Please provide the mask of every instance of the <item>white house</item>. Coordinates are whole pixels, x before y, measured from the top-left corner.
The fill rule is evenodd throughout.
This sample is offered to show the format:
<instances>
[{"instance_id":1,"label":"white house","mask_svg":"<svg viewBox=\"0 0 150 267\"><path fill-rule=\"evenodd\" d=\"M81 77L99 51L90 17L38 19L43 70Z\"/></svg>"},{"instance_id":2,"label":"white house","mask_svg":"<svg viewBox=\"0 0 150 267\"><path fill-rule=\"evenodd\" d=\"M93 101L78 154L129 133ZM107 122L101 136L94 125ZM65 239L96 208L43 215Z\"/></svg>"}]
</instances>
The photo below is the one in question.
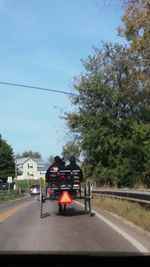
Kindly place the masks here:
<instances>
[{"instance_id":1,"label":"white house","mask_svg":"<svg viewBox=\"0 0 150 267\"><path fill-rule=\"evenodd\" d=\"M49 166L49 164L45 162L41 159L33 159L29 157L27 158L25 158L17 159L16 163L17 171L17 180L32 179L37 179L42 178L45 174Z\"/></svg>"}]
</instances>

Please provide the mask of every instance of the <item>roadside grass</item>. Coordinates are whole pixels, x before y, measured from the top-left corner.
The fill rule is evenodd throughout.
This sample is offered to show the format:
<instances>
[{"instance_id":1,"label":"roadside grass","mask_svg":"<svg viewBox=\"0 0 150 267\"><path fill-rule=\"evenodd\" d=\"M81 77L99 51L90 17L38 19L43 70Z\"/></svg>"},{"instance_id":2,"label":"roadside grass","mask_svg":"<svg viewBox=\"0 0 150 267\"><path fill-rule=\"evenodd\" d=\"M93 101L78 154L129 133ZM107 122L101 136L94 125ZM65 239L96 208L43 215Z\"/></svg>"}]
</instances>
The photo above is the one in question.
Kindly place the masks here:
<instances>
[{"instance_id":1,"label":"roadside grass","mask_svg":"<svg viewBox=\"0 0 150 267\"><path fill-rule=\"evenodd\" d=\"M19 194L18 193L14 194L1 194L0 197L0 202L11 200L13 200L21 198L25 196L25 194L21 193L23 194Z\"/></svg>"},{"instance_id":2,"label":"roadside grass","mask_svg":"<svg viewBox=\"0 0 150 267\"><path fill-rule=\"evenodd\" d=\"M92 200L92 203L93 205L101 208L116 214L124 218L138 226L146 230L150 231L150 209L140 205L141 204L131 202L126 200L119 199L115 199L110 197L100 196L94 196Z\"/></svg>"}]
</instances>

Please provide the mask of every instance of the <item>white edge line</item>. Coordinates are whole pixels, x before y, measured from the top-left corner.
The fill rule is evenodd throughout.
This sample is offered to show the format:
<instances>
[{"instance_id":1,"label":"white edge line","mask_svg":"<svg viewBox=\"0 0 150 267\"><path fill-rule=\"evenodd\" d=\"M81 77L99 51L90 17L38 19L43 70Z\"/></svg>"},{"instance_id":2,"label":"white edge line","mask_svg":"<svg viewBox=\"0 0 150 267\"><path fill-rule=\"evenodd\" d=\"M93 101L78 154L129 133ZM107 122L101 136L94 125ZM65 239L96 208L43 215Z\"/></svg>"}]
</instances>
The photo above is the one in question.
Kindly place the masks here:
<instances>
[{"instance_id":1,"label":"white edge line","mask_svg":"<svg viewBox=\"0 0 150 267\"><path fill-rule=\"evenodd\" d=\"M107 224L113 229L121 235L128 241L139 251L143 253L150 253L150 251L145 247L141 244L135 239L128 234L124 231L111 222L101 215L99 214L94 210L93 211L96 216ZM83 207L85 206L77 201L74 201L78 204Z\"/></svg>"}]
</instances>

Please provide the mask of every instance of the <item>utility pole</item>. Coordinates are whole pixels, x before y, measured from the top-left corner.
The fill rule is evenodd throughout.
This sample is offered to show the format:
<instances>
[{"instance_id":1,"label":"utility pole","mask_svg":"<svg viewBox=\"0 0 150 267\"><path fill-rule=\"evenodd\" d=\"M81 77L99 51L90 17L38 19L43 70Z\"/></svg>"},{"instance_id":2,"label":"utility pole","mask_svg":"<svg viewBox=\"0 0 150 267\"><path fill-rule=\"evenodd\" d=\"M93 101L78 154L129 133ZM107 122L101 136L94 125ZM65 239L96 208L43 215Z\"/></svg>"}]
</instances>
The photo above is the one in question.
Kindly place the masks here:
<instances>
[{"instance_id":1,"label":"utility pole","mask_svg":"<svg viewBox=\"0 0 150 267\"><path fill-rule=\"evenodd\" d=\"M17 178L17 160L16 156L14 156L15 168L15 185L14 190L18 189L17 188L16 186L18 185L16 184Z\"/></svg>"},{"instance_id":2,"label":"utility pole","mask_svg":"<svg viewBox=\"0 0 150 267\"><path fill-rule=\"evenodd\" d=\"M17 163L16 156L14 157L15 161L15 180L17 180Z\"/></svg>"}]
</instances>

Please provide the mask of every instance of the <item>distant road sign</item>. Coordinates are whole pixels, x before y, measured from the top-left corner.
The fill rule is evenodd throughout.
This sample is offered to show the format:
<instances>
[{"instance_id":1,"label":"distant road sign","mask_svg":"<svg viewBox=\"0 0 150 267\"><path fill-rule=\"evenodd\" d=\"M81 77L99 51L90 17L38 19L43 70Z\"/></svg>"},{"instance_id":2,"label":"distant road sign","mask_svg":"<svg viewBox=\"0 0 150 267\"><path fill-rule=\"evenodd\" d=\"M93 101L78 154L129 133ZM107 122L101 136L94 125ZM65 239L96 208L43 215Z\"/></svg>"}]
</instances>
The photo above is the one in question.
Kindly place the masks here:
<instances>
[{"instance_id":1,"label":"distant road sign","mask_svg":"<svg viewBox=\"0 0 150 267\"><path fill-rule=\"evenodd\" d=\"M12 183L12 177L8 177L7 180L8 183Z\"/></svg>"}]
</instances>

